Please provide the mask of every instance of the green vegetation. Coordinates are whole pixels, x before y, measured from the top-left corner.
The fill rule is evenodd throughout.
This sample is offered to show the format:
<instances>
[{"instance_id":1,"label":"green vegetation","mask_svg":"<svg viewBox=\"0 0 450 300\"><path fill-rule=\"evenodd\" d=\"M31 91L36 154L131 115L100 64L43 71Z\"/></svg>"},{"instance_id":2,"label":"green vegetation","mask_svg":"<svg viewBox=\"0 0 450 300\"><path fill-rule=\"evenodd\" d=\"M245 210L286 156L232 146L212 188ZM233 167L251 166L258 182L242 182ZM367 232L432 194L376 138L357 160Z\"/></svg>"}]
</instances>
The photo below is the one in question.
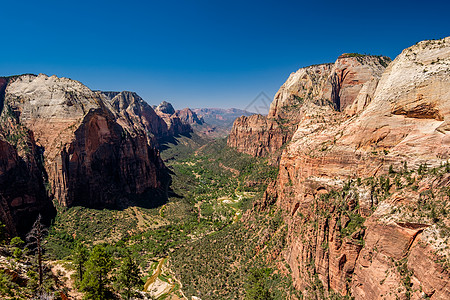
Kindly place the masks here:
<instances>
[{"instance_id":1,"label":"green vegetation","mask_svg":"<svg viewBox=\"0 0 450 300\"><path fill-rule=\"evenodd\" d=\"M100 300L107 299L111 299L110 293L107 286L110 282L109 273L113 267L113 262L111 256L103 246L97 244L90 253L90 257L86 263L86 272L84 277L81 283L81 289L85 294L84 299Z\"/></svg>"},{"instance_id":2,"label":"green vegetation","mask_svg":"<svg viewBox=\"0 0 450 300\"><path fill-rule=\"evenodd\" d=\"M76 275L78 282L79 283L83 281L83 276L86 271L86 267L85 265L88 260L89 256L89 254L88 250L85 245L81 244L83 243L78 243L75 247L72 257L73 261L73 267L74 267L76 271Z\"/></svg>"},{"instance_id":3,"label":"green vegetation","mask_svg":"<svg viewBox=\"0 0 450 300\"><path fill-rule=\"evenodd\" d=\"M0 136L10 144L16 148L18 152L22 152L28 155L31 154L30 141L29 133L27 128L21 124L19 122L15 113L10 106L6 104L1 115L0 122Z\"/></svg>"},{"instance_id":4,"label":"green vegetation","mask_svg":"<svg viewBox=\"0 0 450 300\"><path fill-rule=\"evenodd\" d=\"M142 286L143 284L138 266L129 253L127 253L120 267L117 278L116 283L117 281L118 290L122 291L121 294L123 298L127 300L136 295L133 289Z\"/></svg>"},{"instance_id":5,"label":"green vegetation","mask_svg":"<svg viewBox=\"0 0 450 300\"><path fill-rule=\"evenodd\" d=\"M158 208L130 207L119 210L99 210L82 207L61 208L45 240L43 252L44 262L40 269L35 262L28 270L29 286L18 288L7 273L0 273L0 292L4 295L29 297L39 290L50 295L58 290L58 279L50 277L49 265L44 261L60 259L67 269L75 271L75 287L88 299L134 298L143 289L145 278L147 287L157 281L168 286L158 300L176 294L181 296L180 285L187 297L198 296L204 299L285 299L292 295L301 300L302 294L293 287L290 267L285 261L282 254L287 244L288 226L284 222L286 216L275 206L266 206L263 213L254 208L251 214L245 212L250 208L258 206L269 183L276 179L279 171L265 160L240 153L227 147L225 139L207 142L195 135L164 143L162 156L171 173L172 181L167 203ZM332 229L334 239L358 250L364 246L365 221L381 202L398 193L404 193L410 201L401 207L392 206L392 213L399 221L433 224L439 235L436 239L447 239L450 230L444 221L449 209L450 187L438 184L450 170L447 163L435 169L423 164L414 171L405 164L401 166L390 166L387 174L375 177L350 179L339 189L318 192L311 201L311 210L294 209L292 213L301 216L297 220L301 223L294 233L299 239L313 241L308 247L328 255L333 242L328 240ZM308 296L323 298L327 295L334 299L339 299L339 295L327 290L319 275L312 257L306 269L302 271L308 282ZM20 239L14 238L8 244L16 264L37 256L26 249ZM394 262L406 290L410 292L411 274L405 261ZM290 179L284 187L286 195L293 195L295 186ZM447 257L436 255L444 268L449 265ZM323 240L311 239L320 233ZM360 198L365 192L370 192L370 197Z\"/></svg>"},{"instance_id":6,"label":"green vegetation","mask_svg":"<svg viewBox=\"0 0 450 300\"><path fill-rule=\"evenodd\" d=\"M246 296L248 289L257 290L261 287L276 299L285 299L288 295L297 293L293 287L291 278L276 272L276 262L280 259L279 255L286 244L286 238L287 228L283 221L279 211L272 209L271 211L255 215L254 219L234 223L219 231L191 243L185 247L177 249L171 256L169 261L170 267L175 273L176 277L183 283L183 290L186 296L199 296L203 299L242 299ZM259 277L256 284L252 284L252 274L255 269L261 269L266 275ZM271 260L266 259L273 256Z\"/></svg>"},{"instance_id":7,"label":"green vegetation","mask_svg":"<svg viewBox=\"0 0 450 300\"><path fill-rule=\"evenodd\" d=\"M367 54L353 53L346 53L341 56L348 57L361 57L368 56Z\"/></svg>"},{"instance_id":8,"label":"green vegetation","mask_svg":"<svg viewBox=\"0 0 450 300\"><path fill-rule=\"evenodd\" d=\"M18 286L13 280L12 276L8 274L6 274L4 270L0 270L0 295L2 295L7 296L12 298L16 296L18 296L17 293L19 289Z\"/></svg>"},{"instance_id":9,"label":"green vegetation","mask_svg":"<svg viewBox=\"0 0 450 300\"><path fill-rule=\"evenodd\" d=\"M265 279L270 276L271 270L267 268L263 269L255 269L251 270L247 280L246 293L245 300L268 300L273 299L268 288L265 285Z\"/></svg>"},{"instance_id":10,"label":"green vegetation","mask_svg":"<svg viewBox=\"0 0 450 300\"><path fill-rule=\"evenodd\" d=\"M139 276L150 276L155 268L154 262L170 255L171 270L176 271L175 265L183 262L171 258L199 243L209 243L211 237L223 232L230 237L235 234L236 229L246 231L238 221L254 200L262 196L269 182L277 177L277 169L269 164L263 159L259 159L240 153L226 146L226 139L207 142L194 134L191 138L182 137L164 144L161 155L172 174L172 181L169 202L158 208L129 207L122 210L99 210L82 207L62 208L49 231L46 241L46 248L49 258L71 260L72 268L76 270L78 283L81 289L89 297L102 297L110 293L119 292L124 297L132 296L135 290L134 279L125 277L123 268L136 264ZM103 282L101 295L94 295L93 290L99 288L99 281L95 282L88 269L94 268L95 264L87 253L101 244L113 260L119 262L109 274L116 274L118 279L115 283ZM169 281L174 285L170 293L177 293L180 285L170 278L170 274L165 273L159 276L162 281ZM243 273L239 283L242 289L246 278ZM196 268L191 276L200 276L197 272L201 268Z\"/></svg>"},{"instance_id":11,"label":"green vegetation","mask_svg":"<svg viewBox=\"0 0 450 300\"><path fill-rule=\"evenodd\" d=\"M391 60L390 58L380 55L363 54L357 53L346 53L340 56L343 58L354 57L355 57L359 59L363 57L373 57L378 58L378 62L384 67L387 67Z\"/></svg>"}]
</instances>

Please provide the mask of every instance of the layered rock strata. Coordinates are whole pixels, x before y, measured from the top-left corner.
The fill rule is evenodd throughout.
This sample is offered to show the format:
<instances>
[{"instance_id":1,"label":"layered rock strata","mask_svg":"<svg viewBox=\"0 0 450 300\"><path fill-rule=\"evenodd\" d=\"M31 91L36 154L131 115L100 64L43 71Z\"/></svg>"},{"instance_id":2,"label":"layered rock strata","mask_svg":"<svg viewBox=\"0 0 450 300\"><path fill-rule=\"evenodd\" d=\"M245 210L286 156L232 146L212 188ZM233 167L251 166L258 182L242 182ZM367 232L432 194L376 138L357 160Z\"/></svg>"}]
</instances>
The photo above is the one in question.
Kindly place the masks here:
<instances>
[{"instance_id":1,"label":"layered rock strata","mask_svg":"<svg viewBox=\"0 0 450 300\"><path fill-rule=\"evenodd\" d=\"M192 126L202 125L206 123L205 122L202 117L198 117L198 115L190 109L188 108L187 108L180 110L176 111L176 115L179 117L182 122L183 123L188 124Z\"/></svg>"},{"instance_id":2,"label":"layered rock strata","mask_svg":"<svg viewBox=\"0 0 450 300\"><path fill-rule=\"evenodd\" d=\"M0 178L2 201L2 222L7 223L9 232L24 231L20 226L27 213L20 215L22 211L43 211L44 207L52 206L52 200L62 206L84 205L92 207L115 207L132 195L140 195L147 191L164 190L168 178L156 147L158 138L172 133L165 122L137 95L129 92L111 93L94 92L79 82L65 78L50 77L40 74L39 76L31 75L24 75L6 79L7 84L2 86L3 109L1 115L2 125ZM152 201L151 194L147 201ZM10 185L11 180L17 183Z\"/></svg>"},{"instance_id":3,"label":"layered rock strata","mask_svg":"<svg viewBox=\"0 0 450 300\"><path fill-rule=\"evenodd\" d=\"M270 108L268 116L256 115L238 118L235 122L228 138L228 145L235 148L239 151L255 156L280 155L280 150L292 137L310 104L318 106L330 106L339 111L345 111L349 114L354 114L361 111L371 100L376 87L383 71L390 61L388 57L345 54L338 58L334 64L322 64L299 69L297 72L291 74L287 80L276 94Z\"/></svg>"},{"instance_id":4,"label":"layered rock strata","mask_svg":"<svg viewBox=\"0 0 450 300\"><path fill-rule=\"evenodd\" d=\"M440 40L421 42L403 51L386 69L380 78L358 79L364 76L335 72L337 78L325 84L324 92L329 83L342 83L338 99L330 93L330 105L326 106L311 101L304 103L298 117L297 129L284 150L279 163L279 174L276 184L272 184L266 192L265 201L257 206L262 210L273 202L283 211L288 228L286 248L282 256L288 264L296 286L307 297L327 298L335 294L350 295L358 299L417 299L421 298L450 299L449 274L448 230L450 222L446 214L449 201L447 191L450 186L448 175L441 165L446 164L450 154L450 136L448 124L450 101L450 37ZM273 150L265 144L251 148L250 154L257 155ZM382 62L373 61L378 71L370 74L381 74ZM239 127L241 120L235 123L235 136L239 136ZM359 57L344 56L337 60L355 60ZM275 99L270 110L279 107L279 101ZM354 86L344 84L350 78ZM365 81L357 89L356 81ZM262 129L261 135L270 136ZM248 132L255 129L249 126Z\"/></svg>"},{"instance_id":5,"label":"layered rock strata","mask_svg":"<svg viewBox=\"0 0 450 300\"><path fill-rule=\"evenodd\" d=\"M173 135L177 135L181 134L184 135L193 131L188 121L184 122L182 120L177 112L169 102L163 101L155 108L155 112L164 120L168 127L168 129Z\"/></svg>"}]
</instances>

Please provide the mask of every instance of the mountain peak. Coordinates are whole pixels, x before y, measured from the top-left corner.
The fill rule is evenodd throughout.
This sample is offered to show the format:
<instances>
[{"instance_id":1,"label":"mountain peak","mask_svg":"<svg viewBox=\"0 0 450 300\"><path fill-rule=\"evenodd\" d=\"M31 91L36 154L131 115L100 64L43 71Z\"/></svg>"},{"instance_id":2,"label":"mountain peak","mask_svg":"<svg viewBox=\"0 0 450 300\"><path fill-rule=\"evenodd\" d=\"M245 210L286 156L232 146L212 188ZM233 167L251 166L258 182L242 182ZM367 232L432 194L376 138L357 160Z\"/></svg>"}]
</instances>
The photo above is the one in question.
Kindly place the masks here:
<instances>
[{"instance_id":1,"label":"mountain peak","mask_svg":"<svg viewBox=\"0 0 450 300\"><path fill-rule=\"evenodd\" d=\"M163 113L169 114L171 115L175 113L175 109L173 108L172 104L166 101L162 101L155 109Z\"/></svg>"}]
</instances>

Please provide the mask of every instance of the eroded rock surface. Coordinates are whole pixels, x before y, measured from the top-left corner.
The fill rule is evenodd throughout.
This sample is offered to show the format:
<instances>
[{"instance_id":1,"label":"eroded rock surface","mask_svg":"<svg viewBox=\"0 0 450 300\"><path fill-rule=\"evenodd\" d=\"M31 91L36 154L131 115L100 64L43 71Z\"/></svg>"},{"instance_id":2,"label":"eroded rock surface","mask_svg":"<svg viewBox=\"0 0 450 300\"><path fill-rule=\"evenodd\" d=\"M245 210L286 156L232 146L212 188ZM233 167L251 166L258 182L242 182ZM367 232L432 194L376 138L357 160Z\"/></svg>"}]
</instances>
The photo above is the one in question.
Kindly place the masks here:
<instances>
[{"instance_id":1,"label":"eroded rock surface","mask_svg":"<svg viewBox=\"0 0 450 300\"><path fill-rule=\"evenodd\" d=\"M37 213L52 205L52 199L61 206L83 205L94 207L116 207L125 203L128 198L150 192L147 202L153 200L152 195L164 193L167 181L165 168L156 149L158 138L168 136L173 132L163 120L136 93L94 92L79 82L70 79L40 74L18 76L1 81L3 92L3 108L1 116L1 161L2 222L6 223L10 232L23 231L27 223L23 219L29 216L32 222Z\"/></svg>"},{"instance_id":2,"label":"eroded rock surface","mask_svg":"<svg viewBox=\"0 0 450 300\"><path fill-rule=\"evenodd\" d=\"M448 129L450 98L450 37L440 40L421 42L405 50L383 71L386 61L375 57L364 63L357 64L358 57L341 56L326 76L331 80L317 80L319 99L331 99L327 102L305 101L297 111L296 132L284 142L280 139L277 146L285 145L279 164L279 174L276 184L270 185L266 193L265 202L255 208L264 209L274 202L285 214L284 220L288 226L287 244L283 257L292 271L295 286L308 297L328 298L334 293L353 296L357 299L417 299L421 298L450 299L448 264L449 257L447 229L450 223L445 211L448 207L448 177L441 167L449 158L450 135ZM271 154L277 147L270 148L268 140L279 140L270 134L275 126L268 126L268 118L256 118L250 122L243 119L237 120L228 144L252 155ZM276 96L269 116L276 117L285 98ZM335 84L341 84L338 102L333 94ZM431 173L424 173L424 165L435 170ZM240 143L239 136L245 136Z\"/></svg>"},{"instance_id":3,"label":"eroded rock surface","mask_svg":"<svg viewBox=\"0 0 450 300\"><path fill-rule=\"evenodd\" d=\"M167 125L168 129L172 136L177 135L183 134L184 135L193 131L188 121L184 122L179 116L185 117L182 113L178 114L170 103L163 101L155 108L155 112L164 120Z\"/></svg>"},{"instance_id":4,"label":"eroded rock surface","mask_svg":"<svg viewBox=\"0 0 450 300\"><path fill-rule=\"evenodd\" d=\"M228 138L228 145L235 148L239 151L255 156L280 155L280 150L292 137L298 126L310 109L310 105L321 106L330 106L339 111L344 111L351 115L361 111L372 99L379 80L383 71L390 61L388 57L356 55L341 55L334 64L322 64L299 69L297 72L291 74L287 80L276 94L272 103L267 117L261 115L238 118L235 122Z\"/></svg>"}]
</instances>

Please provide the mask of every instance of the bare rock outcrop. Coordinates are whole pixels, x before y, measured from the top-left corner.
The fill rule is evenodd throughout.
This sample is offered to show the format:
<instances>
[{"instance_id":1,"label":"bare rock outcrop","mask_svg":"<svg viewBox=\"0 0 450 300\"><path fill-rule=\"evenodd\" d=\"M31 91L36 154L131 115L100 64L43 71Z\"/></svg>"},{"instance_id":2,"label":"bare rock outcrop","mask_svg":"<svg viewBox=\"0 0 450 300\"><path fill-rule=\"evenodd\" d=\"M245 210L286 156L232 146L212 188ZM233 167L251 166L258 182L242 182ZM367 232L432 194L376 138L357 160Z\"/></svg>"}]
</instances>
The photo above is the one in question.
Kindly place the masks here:
<instances>
[{"instance_id":1,"label":"bare rock outcrop","mask_svg":"<svg viewBox=\"0 0 450 300\"><path fill-rule=\"evenodd\" d=\"M202 117L198 117L198 115L190 109L188 108L184 108L186 109L178 110L176 111L176 115L179 117L182 122L183 123L188 124L192 126L202 125L205 123Z\"/></svg>"},{"instance_id":2,"label":"bare rock outcrop","mask_svg":"<svg viewBox=\"0 0 450 300\"><path fill-rule=\"evenodd\" d=\"M39 213L43 216L43 220L48 223L56 215L56 211L52 203L48 199L41 167L34 157L41 157L40 149L37 149L32 143L32 136L22 137L28 140L30 146L28 155L22 158L18 153L15 147L8 142L0 139L0 220L6 227L7 233L11 236L15 236L19 234L24 234L32 225Z\"/></svg>"},{"instance_id":3,"label":"bare rock outcrop","mask_svg":"<svg viewBox=\"0 0 450 300\"><path fill-rule=\"evenodd\" d=\"M125 91L120 92L102 92L107 98L111 106L118 115L117 122L123 127L127 129L127 131L137 135L142 132L145 132L151 145L158 145L160 139L173 135L167 124L153 109L148 103L143 100L140 96L133 92Z\"/></svg>"},{"instance_id":4,"label":"bare rock outcrop","mask_svg":"<svg viewBox=\"0 0 450 300\"><path fill-rule=\"evenodd\" d=\"M3 109L1 114L2 158L1 177L5 179L2 183L2 221L10 225L11 232L24 229L17 227L17 220L25 217L18 212L33 211L35 216L44 207L51 206L52 198L62 206L83 205L94 207L116 206L130 195L140 195L147 191L152 191L148 201L152 201L152 195L162 193L168 180L164 166L155 147L156 136L170 134L167 125L140 97L133 93L105 93L92 91L79 82L69 79L42 75L25 75L8 78L2 95ZM16 190L16 195L8 192L7 181L17 177L17 185L27 181L27 186ZM14 176L8 174L16 169Z\"/></svg>"},{"instance_id":5,"label":"bare rock outcrop","mask_svg":"<svg viewBox=\"0 0 450 300\"><path fill-rule=\"evenodd\" d=\"M383 71L390 61L387 57L352 54L344 54L338 58L334 64L322 64L299 69L297 72L291 74L287 80L276 94L270 108L268 116L250 117L242 117L237 119L228 138L228 145L235 148L239 151L255 156L280 155L279 151L292 137L311 105L322 106L331 106L337 111L346 111L350 116L359 112L372 100L374 92Z\"/></svg>"},{"instance_id":6,"label":"bare rock outcrop","mask_svg":"<svg viewBox=\"0 0 450 300\"><path fill-rule=\"evenodd\" d=\"M448 124L450 101L450 37L441 40L423 41L405 50L383 71L386 61L374 56L368 62L357 64L361 57L345 55L339 58L325 83L319 84L322 95L330 95L331 105L322 105L317 101L306 101L298 112L297 128L282 154L279 165L279 174L276 184L270 185L266 193L266 203L274 202L285 214L284 220L288 226L287 247L282 255L291 268L295 286L307 296L326 298L334 293L353 296L357 299L423 298L446 299L450 297L448 269L441 262L449 259L448 246L449 240L445 238L445 230L450 223L446 215L436 217L430 207L426 215L416 212L423 209L425 195L432 195L427 205L447 207L448 197L445 192L449 184L447 175L438 172L429 178L402 171L405 177L397 176L395 185L386 178L390 170L420 170L425 164L436 170L450 158ZM254 144L244 138L242 142L254 156L263 153L253 150L262 147L269 151L267 139L263 142L256 138L269 136L256 121L268 126L260 120L255 121L246 128L261 128L261 134L255 135ZM284 101L275 99L271 107L272 117L276 116ZM242 119L235 123L234 135L239 137L239 124L244 123ZM334 85L340 85L338 96L333 96ZM376 192L383 189L383 197ZM410 188L402 189L407 184Z\"/></svg>"},{"instance_id":7,"label":"bare rock outcrop","mask_svg":"<svg viewBox=\"0 0 450 300\"><path fill-rule=\"evenodd\" d=\"M155 106L155 111L165 122L172 137L173 136L182 134L187 134L193 131L189 123L183 122L171 104L163 100L156 108Z\"/></svg>"}]
</instances>

